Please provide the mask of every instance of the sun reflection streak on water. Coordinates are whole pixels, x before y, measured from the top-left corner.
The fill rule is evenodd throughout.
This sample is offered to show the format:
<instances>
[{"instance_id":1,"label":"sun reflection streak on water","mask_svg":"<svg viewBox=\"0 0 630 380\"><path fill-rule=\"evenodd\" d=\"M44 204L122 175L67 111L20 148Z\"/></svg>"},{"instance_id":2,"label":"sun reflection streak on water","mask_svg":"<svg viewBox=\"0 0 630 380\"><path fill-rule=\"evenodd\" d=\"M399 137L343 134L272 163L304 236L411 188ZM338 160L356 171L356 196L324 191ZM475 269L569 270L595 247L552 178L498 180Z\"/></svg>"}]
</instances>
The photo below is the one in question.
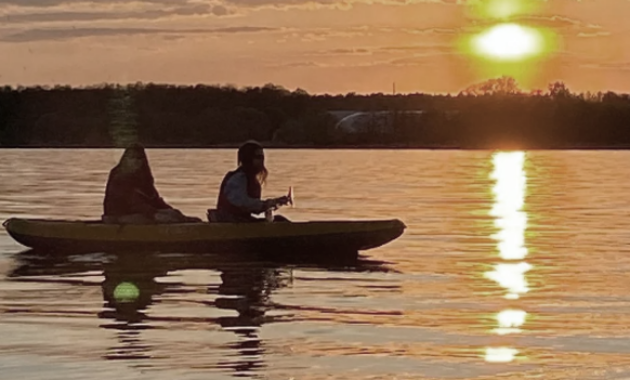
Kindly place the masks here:
<instances>
[{"instance_id":1,"label":"sun reflection streak on water","mask_svg":"<svg viewBox=\"0 0 630 380\"><path fill-rule=\"evenodd\" d=\"M523 259L527 254L524 241L524 235L527 223L527 215L522 210L525 201L526 181L526 175L524 171L524 152L514 152L512 153L500 153L494 156L493 161L495 169L490 177L496 181L493 191L495 202L490 214L495 217L495 225L500 231L492 237L498 241L499 253L502 259L510 260Z\"/></svg>"},{"instance_id":2,"label":"sun reflection streak on water","mask_svg":"<svg viewBox=\"0 0 630 380\"><path fill-rule=\"evenodd\" d=\"M490 177L496 181L492 190L495 201L490 213L495 219L495 226L499 231L491 236L497 243L498 254L501 259L512 262L494 264L494 270L484 273L485 277L494 281L507 291L504 297L511 300L518 299L530 290L525 273L532 269L532 265L521 260L526 258L528 252L525 242L525 233L527 226L527 215L523 210L526 193L526 173L524 168L525 158L524 152L501 152L493 155L493 163L494 169ZM527 314L524 310L507 309L498 313L496 317L499 326L492 331L499 335L517 334L521 332L520 327L526 322ZM516 348L505 347L486 347L485 361L495 363L503 363L513 361L519 352Z\"/></svg>"},{"instance_id":3,"label":"sun reflection streak on water","mask_svg":"<svg viewBox=\"0 0 630 380\"><path fill-rule=\"evenodd\" d=\"M485 357L487 362L498 363L505 363L510 362L514 360L519 351L513 348L505 347L497 347L495 348L487 348Z\"/></svg>"}]
</instances>

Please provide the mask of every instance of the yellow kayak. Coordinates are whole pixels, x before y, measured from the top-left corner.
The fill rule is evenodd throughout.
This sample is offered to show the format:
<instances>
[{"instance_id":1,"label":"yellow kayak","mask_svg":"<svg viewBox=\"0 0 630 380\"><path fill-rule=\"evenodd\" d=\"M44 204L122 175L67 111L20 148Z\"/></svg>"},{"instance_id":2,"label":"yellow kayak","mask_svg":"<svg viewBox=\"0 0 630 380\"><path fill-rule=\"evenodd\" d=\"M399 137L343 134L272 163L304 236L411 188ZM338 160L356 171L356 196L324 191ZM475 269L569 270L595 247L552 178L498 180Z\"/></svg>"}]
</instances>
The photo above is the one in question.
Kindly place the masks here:
<instances>
[{"instance_id":1,"label":"yellow kayak","mask_svg":"<svg viewBox=\"0 0 630 380\"><path fill-rule=\"evenodd\" d=\"M331 221L256 223L204 223L128 225L106 224L94 221L77 221L10 218L3 225L11 237L26 247L51 251L84 252L104 252L134 250L169 252L197 252L220 253L228 251L249 251L253 252L282 251L311 252L324 253L328 251L345 252L366 250L381 246L399 237L407 226L399 220L353 221Z\"/></svg>"}]
</instances>

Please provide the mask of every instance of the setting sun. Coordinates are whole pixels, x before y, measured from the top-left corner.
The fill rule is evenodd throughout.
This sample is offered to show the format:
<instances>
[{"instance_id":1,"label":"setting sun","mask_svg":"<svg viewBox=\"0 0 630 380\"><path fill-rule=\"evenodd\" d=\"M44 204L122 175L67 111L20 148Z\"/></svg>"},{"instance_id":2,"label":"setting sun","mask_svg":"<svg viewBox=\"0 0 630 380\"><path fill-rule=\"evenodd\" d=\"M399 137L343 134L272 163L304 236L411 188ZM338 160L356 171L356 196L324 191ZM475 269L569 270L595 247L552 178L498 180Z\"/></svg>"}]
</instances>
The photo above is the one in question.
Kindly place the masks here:
<instances>
[{"instance_id":1,"label":"setting sun","mask_svg":"<svg viewBox=\"0 0 630 380\"><path fill-rule=\"evenodd\" d=\"M503 24L494 27L482 33L474 38L473 42L473 46L477 54L500 60L518 60L537 55L542 51L543 45L543 39L539 32L534 29L528 28L515 24Z\"/></svg>"}]
</instances>

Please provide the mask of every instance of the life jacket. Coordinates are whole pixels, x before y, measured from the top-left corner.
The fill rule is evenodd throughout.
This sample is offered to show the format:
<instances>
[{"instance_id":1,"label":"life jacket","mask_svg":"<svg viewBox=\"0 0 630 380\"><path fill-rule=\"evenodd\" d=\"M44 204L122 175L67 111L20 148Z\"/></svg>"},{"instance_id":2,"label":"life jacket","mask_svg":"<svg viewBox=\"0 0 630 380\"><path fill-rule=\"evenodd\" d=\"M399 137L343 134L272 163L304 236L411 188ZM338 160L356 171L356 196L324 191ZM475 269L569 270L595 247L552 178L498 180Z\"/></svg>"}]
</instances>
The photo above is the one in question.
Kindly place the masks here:
<instances>
[{"instance_id":1,"label":"life jacket","mask_svg":"<svg viewBox=\"0 0 630 380\"><path fill-rule=\"evenodd\" d=\"M216 208L219 213L225 215L231 215L239 218L248 219L252 218L251 214L230 203L224 191L227 183L232 176L240 172L243 172L242 168L227 173L224 177L221 184ZM262 188L259 182L254 178L247 176L247 192L249 197L257 199L261 199L262 193Z\"/></svg>"}]
</instances>

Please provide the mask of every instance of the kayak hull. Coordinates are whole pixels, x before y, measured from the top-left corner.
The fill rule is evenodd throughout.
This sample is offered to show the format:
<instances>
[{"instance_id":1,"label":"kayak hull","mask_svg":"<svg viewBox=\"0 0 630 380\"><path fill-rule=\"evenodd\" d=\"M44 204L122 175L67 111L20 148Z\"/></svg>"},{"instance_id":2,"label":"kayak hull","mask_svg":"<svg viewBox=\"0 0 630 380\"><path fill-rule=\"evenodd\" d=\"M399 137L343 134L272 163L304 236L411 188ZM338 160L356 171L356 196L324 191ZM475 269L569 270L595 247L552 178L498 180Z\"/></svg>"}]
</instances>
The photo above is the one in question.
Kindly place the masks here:
<instances>
[{"instance_id":1,"label":"kayak hull","mask_svg":"<svg viewBox=\"0 0 630 380\"><path fill-rule=\"evenodd\" d=\"M400 220L368 221L330 221L283 223L199 223L132 225L116 225L97 222L27 219L12 218L4 223L5 228L11 237L24 246L39 250L69 252L102 252L125 251L190 252L219 253L236 251L243 252L317 253L363 251L381 246L399 237L404 232L405 226Z\"/></svg>"}]
</instances>

